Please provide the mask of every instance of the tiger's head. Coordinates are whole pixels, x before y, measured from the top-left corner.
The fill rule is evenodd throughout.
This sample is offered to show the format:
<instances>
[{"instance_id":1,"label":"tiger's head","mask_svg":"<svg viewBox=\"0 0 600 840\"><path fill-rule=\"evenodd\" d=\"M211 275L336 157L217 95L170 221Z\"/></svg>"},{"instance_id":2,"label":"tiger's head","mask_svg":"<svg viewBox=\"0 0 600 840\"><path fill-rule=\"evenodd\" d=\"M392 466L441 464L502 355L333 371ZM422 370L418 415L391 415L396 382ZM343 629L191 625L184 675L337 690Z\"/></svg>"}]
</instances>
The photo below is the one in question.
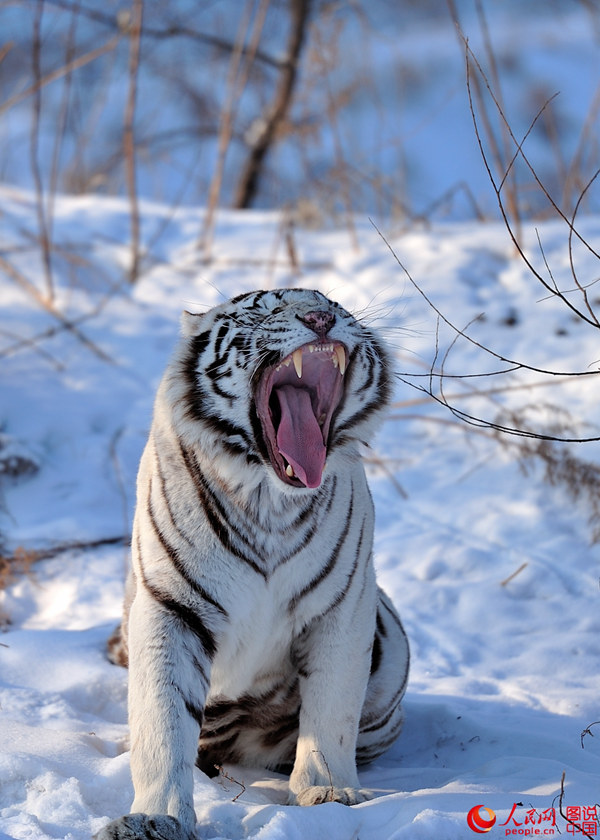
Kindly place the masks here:
<instances>
[{"instance_id":1,"label":"tiger's head","mask_svg":"<svg viewBox=\"0 0 600 840\"><path fill-rule=\"evenodd\" d=\"M299 289L282 289L244 294L199 315L183 314L183 338L169 375L167 394L178 431L188 443L195 444L212 458L227 454L235 463L232 469L267 468L282 488L318 488L321 482L325 465L370 439L391 394L388 355L380 339L339 305L318 292Z\"/></svg>"}]
</instances>

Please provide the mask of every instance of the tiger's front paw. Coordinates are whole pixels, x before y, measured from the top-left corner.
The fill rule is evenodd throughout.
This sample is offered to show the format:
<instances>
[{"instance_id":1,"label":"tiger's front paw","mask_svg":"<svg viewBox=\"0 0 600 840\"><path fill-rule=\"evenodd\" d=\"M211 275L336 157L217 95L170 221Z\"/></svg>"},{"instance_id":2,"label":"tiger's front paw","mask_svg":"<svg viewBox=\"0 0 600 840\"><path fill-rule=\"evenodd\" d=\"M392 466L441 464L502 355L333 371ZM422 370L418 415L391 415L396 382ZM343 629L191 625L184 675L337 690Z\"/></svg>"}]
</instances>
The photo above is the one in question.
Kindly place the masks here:
<instances>
[{"instance_id":1,"label":"tiger's front paw","mask_svg":"<svg viewBox=\"0 0 600 840\"><path fill-rule=\"evenodd\" d=\"M302 806L308 806L320 804L327 802L337 802L347 805L354 805L365 801L371 798L372 794L368 790L349 787L317 786L310 786L300 791L296 794L290 793L289 800L289 804L294 804Z\"/></svg>"},{"instance_id":2,"label":"tiger's front paw","mask_svg":"<svg viewBox=\"0 0 600 840\"><path fill-rule=\"evenodd\" d=\"M175 817L164 815L149 815L139 813L126 815L109 823L94 836L94 840L194 840L195 836L193 832L186 831L181 824Z\"/></svg>"}]
</instances>

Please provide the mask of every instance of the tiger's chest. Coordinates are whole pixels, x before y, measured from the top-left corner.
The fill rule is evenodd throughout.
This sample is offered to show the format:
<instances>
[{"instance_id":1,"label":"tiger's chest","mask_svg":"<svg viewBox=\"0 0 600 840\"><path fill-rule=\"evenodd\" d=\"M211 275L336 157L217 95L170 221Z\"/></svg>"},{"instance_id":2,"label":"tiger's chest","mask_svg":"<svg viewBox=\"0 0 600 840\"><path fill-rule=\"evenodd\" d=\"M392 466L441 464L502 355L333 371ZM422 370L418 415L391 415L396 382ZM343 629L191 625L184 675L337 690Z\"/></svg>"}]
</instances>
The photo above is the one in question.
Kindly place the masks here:
<instances>
[{"instance_id":1,"label":"tiger's chest","mask_svg":"<svg viewBox=\"0 0 600 840\"><path fill-rule=\"evenodd\" d=\"M211 694L235 699L246 693L258 693L297 670L296 655L298 642L312 624L334 607L356 578L370 584L371 546L373 525L371 501L367 491L362 466L348 473L326 505L316 506L299 531L280 532L269 556L263 555L265 573L259 575L255 568L230 558L221 567L222 597L226 597L229 617L218 644L211 675ZM258 555L253 561L261 562Z\"/></svg>"},{"instance_id":2,"label":"tiger's chest","mask_svg":"<svg viewBox=\"0 0 600 840\"><path fill-rule=\"evenodd\" d=\"M235 614L231 615L226 631L220 639L212 666L210 695L236 699L246 694L259 694L269 689L272 684L286 677L294 668L292 653L294 641L298 634L296 616L290 614L286 604L267 586L262 586L260 591L247 591Z\"/></svg>"}]
</instances>

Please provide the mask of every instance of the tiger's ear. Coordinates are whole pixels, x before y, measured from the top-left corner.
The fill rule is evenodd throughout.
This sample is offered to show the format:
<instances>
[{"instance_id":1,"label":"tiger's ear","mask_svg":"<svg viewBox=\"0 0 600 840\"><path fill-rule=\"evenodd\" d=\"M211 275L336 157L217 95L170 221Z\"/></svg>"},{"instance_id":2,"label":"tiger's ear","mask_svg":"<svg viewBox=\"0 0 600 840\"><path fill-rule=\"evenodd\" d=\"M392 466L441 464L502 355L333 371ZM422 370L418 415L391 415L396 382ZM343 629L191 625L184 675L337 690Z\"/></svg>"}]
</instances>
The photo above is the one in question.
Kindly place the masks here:
<instances>
[{"instance_id":1,"label":"tiger's ear","mask_svg":"<svg viewBox=\"0 0 600 840\"><path fill-rule=\"evenodd\" d=\"M187 338L190 338L198 334L202 327L202 323L205 313L195 313L184 310L181 317L181 327L182 335Z\"/></svg>"}]
</instances>

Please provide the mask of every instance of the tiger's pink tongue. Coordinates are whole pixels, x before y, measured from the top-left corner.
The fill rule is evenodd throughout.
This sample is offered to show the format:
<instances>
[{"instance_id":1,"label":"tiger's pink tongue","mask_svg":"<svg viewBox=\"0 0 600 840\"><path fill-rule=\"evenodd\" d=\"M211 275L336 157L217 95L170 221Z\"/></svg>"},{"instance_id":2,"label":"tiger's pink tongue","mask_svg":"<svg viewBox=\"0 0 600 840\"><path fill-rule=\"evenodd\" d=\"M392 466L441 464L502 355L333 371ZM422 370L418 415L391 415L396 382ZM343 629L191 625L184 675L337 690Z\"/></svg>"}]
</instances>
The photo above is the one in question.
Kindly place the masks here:
<instances>
[{"instance_id":1,"label":"tiger's pink tongue","mask_svg":"<svg viewBox=\"0 0 600 840\"><path fill-rule=\"evenodd\" d=\"M326 449L324 444L322 431L313 412L310 394L307 390L289 385L284 385L276 389L281 411L281 419L277 433L277 444L280 452L293 468L297 477L309 488L315 488L320 485L326 456Z\"/></svg>"}]
</instances>

